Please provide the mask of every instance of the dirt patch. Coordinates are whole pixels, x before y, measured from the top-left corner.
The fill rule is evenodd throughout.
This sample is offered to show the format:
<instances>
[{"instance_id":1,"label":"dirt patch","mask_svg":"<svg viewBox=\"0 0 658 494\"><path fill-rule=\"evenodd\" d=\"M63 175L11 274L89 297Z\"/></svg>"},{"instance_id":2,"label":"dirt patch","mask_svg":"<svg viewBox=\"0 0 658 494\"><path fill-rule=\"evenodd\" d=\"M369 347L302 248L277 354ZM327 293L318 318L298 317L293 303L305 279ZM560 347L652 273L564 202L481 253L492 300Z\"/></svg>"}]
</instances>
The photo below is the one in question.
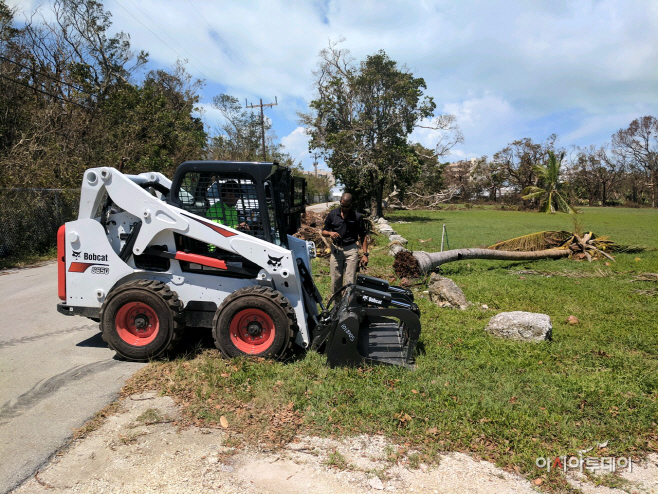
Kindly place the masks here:
<instances>
[{"instance_id":1,"label":"dirt patch","mask_svg":"<svg viewBox=\"0 0 658 494\"><path fill-rule=\"evenodd\" d=\"M300 436L283 448L271 450L263 448L241 448L238 437L220 428L179 427L180 411L171 398L158 396L156 392L146 392L124 398L102 425L82 439L74 440L66 450L58 453L48 466L17 489L15 493L245 493L335 493L348 494L379 491L407 493L471 493L488 492L527 493L536 492L534 484L525 478L499 469L490 463L476 460L462 453L442 454L431 466L420 462L413 451L403 451L381 436L360 436L338 441L334 439ZM647 492L658 487L658 455L653 455L647 465L634 468L635 478L629 480L636 492ZM620 493L624 491L582 484L592 493Z\"/></svg>"}]
</instances>

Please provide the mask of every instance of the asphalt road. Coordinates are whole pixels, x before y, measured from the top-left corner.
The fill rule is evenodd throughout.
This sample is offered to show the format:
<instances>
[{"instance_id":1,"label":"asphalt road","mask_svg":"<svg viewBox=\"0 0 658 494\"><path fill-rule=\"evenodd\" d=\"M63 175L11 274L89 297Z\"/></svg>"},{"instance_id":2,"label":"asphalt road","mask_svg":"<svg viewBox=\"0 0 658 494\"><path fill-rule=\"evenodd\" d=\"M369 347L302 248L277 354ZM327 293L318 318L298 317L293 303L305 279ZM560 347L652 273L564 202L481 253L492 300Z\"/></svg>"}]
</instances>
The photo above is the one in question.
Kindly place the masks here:
<instances>
[{"instance_id":1,"label":"asphalt road","mask_svg":"<svg viewBox=\"0 0 658 494\"><path fill-rule=\"evenodd\" d=\"M323 203L319 203L309 206L306 207L306 210L311 211L317 213L328 211L339 204L336 200L332 202Z\"/></svg>"},{"instance_id":2,"label":"asphalt road","mask_svg":"<svg viewBox=\"0 0 658 494\"><path fill-rule=\"evenodd\" d=\"M0 493L6 493L37 472L70 438L73 430L81 426L99 410L114 400L126 379L144 364L119 361L101 339L98 324L88 319L77 316L68 317L57 313L57 266L53 263L41 267L0 274L0 292L2 303L0 307Z\"/></svg>"}]
</instances>

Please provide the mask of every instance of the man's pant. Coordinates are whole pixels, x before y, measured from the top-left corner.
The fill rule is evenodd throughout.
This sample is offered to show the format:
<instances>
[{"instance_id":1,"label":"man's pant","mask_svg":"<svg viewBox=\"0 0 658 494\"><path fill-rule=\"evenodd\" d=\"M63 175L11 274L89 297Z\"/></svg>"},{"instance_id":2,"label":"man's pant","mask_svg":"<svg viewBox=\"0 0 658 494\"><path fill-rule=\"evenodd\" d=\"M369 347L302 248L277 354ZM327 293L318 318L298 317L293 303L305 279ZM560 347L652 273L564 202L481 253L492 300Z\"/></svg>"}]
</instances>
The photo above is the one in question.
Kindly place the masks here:
<instances>
[{"instance_id":1,"label":"man's pant","mask_svg":"<svg viewBox=\"0 0 658 494\"><path fill-rule=\"evenodd\" d=\"M345 284L352 283L356 283L357 268L359 260L358 253L358 245L355 243L343 246L332 246L332 252L330 260L330 264L332 287L332 295L337 291Z\"/></svg>"}]
</instances>

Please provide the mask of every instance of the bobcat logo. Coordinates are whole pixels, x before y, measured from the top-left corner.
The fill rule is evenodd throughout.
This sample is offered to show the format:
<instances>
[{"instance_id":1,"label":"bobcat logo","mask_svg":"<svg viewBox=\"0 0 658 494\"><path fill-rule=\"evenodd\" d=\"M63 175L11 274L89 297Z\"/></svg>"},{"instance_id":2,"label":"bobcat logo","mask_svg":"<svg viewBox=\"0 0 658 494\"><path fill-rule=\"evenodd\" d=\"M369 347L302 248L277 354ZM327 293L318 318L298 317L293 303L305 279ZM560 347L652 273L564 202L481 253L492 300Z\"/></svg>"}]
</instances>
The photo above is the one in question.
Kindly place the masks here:
<instances>
[{"instance_id":1,"label":"bobcat logo","mask_svg":"<svg viewBox=\"0 0 658 494\"><path fill-rule=\"evenodd\" d=\"M73 251L72 254L75 259L79 259L81 254L81 251Z\"/></svg>"},{"instance_id":2,"label":"bobcat logo","mask_svg":"<svg viewBox=\"0 0 658 494\"><path fill-rule=\"evenodd\" d=\"M280 267L281 265L281 261L283 258L283 256L278 258L268 255L268 257L269 259L267 264L272 266L275 267Z\"/></svg>"}]
</instances>

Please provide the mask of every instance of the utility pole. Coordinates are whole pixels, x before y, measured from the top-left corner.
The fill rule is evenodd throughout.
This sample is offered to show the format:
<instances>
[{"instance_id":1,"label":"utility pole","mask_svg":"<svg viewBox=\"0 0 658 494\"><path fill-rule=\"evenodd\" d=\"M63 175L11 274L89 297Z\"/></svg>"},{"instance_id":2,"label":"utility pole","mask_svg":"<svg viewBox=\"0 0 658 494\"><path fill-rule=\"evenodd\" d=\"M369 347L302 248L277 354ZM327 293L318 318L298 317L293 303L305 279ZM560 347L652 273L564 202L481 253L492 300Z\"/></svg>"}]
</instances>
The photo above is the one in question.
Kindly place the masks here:
<instances>
[{"instance_id":1,"label":"utility pole","mask_svg":"<svg viewBox=\"0 0 658 494\"><path fill-rule=\"evenodd\" d=\"M313 166L315 170L315 177L319 176L318 175L318 164L316 160L313 164Z\"/></svg>"},{"instance_id":2,"label":"utility pole","mask_svg":"<svg viewBox=\"0 0 658 494\"><path fill-rule=\"evenodd\" d=\"M263 104L261 97L260 104L254 105L256 104L247 105L247 101L245 99L246 108L251 108L251 109L259 107L260 109L261 121L262 139L263 157L263 161L267 161L266 156L265 134L264 121L264 116L263 107L271 107L279 105L276 96L275 98L275 103Z\"/></svg>"}]
</instances>

